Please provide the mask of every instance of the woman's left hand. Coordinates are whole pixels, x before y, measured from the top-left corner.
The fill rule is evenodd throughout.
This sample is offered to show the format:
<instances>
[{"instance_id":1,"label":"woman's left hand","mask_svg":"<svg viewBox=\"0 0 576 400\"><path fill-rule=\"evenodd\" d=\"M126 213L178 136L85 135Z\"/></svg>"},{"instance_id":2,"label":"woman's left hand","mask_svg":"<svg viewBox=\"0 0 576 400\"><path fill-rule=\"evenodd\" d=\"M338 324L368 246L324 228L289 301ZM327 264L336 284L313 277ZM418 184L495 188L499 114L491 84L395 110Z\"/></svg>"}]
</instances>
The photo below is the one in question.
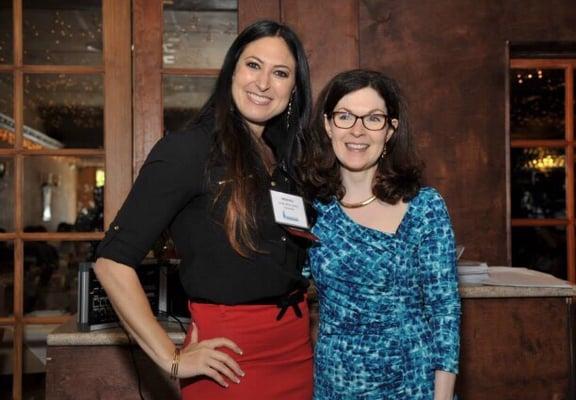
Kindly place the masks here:
<instances>
[{"instance_id":1,"label":"woman's left hand","mask_svg":"<svg viewBox=\"0 0 576 400\"><path fill-rule=\"evenodd\" d=\"M454 394L454 389L456 378L455 374L439 370L435 370L435 381L434 400L453 400Z\"/></svg>"}]
</instances>

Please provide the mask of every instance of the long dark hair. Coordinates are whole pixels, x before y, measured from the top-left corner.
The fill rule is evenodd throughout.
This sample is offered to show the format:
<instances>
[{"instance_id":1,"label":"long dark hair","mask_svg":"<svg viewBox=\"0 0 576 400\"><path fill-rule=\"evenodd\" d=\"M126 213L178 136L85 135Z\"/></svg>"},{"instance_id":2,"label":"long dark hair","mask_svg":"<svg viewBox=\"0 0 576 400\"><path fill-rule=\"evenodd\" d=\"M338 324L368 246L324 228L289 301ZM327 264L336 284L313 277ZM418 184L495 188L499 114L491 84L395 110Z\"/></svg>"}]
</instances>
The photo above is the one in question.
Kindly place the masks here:
<instances>
[{"instance_id":1,"label":"long dark hair","mask_svg":"<svg viewBox=\"0 0 576 400\"><path fill-rule=\"evenodd\" d=\"M198 120L214 119L216 139L211 158L223 161L226 166L226 183L217 197L218 199L225 189L230 195L226 208L224 227L231 245L241 256L248 256L248 251L258 251L254 239L256 227L256 204L255 197L259 186L266 185L261 166L262 160L253 137L243 117L234 105L231 89L234 71L240 56L249 43L265 37L278 37L284 40L296 62L295 86L291 99L290 113L286 110L268 122L266 130L273 126L282 136L282 149L276 149L275 156L278 162L283 162L289 170L300 159L304 128L308 126L311 113L311 94L309 69L304 49L296 34L288 27L273 21L257 21L244 29L233 42L226 55L212 95L200 111Z\"/></svg>"},{"instance_id":2,"label":"long dark hair","mask_svg":"<svg viewBox=\"0 0 576 400\"><path fill-rule=\"evenodd\" d=\"M416 195L421 185L421 176L423 164L417 155L411 134L407 114L407 108L400 90L395 81L379 72L358 69L344 72L335 76L320 93L315 109L310 134L306 136L305 154L299 168L300 178L310 196L315 197L324 202L330 201L334 196L339 199L344 198L345 190L342 184L340 166L332 147L331 141L326 132L324 120L325 116L331 118L331 114L341 98L350 93L368 87L372 88L384 99L390 119L397 119L400 124L386 144L386 153L384 157L379 158L373 184L373 193L381 200L393 205L400 200L408 201Z\"/></svg>"}]
</instances>

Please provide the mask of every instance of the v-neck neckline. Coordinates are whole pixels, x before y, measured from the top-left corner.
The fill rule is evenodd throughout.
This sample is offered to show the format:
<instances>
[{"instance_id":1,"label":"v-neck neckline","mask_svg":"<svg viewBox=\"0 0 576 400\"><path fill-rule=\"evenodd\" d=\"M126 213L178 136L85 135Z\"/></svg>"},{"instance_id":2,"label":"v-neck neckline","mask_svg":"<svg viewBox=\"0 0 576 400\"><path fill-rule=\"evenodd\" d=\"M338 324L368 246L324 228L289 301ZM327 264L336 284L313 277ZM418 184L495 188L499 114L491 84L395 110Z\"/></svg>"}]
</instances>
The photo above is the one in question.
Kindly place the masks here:
<instances>
[{"instance_id":1,"label":"v-neck neckline","mask_svg":"<svg viewBox=\"0 0 576 400\"><path fill-rule=\"evenodd\" d=\"M394 238L398 236L403 226L404 226L410 215L412 210L412 206L415 198L409 202L405 212L399 224L394 232L388 232L384 231L364 225L356 221L345 212L342 207L336 199L334 199L334 207L336 207L338 212L351 224L363 230L376 233L388 237Z\"/></svg>"}]
</instances>

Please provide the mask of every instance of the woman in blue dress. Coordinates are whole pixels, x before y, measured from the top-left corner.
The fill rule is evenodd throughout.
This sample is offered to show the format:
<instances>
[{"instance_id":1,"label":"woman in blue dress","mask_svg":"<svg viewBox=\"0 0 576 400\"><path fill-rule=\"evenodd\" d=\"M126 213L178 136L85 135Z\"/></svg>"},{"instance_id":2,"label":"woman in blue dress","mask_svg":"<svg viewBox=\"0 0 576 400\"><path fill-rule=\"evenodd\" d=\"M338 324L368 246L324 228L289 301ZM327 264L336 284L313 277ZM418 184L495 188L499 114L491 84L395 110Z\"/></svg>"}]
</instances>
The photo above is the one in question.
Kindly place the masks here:
<instances>
[{"instance_id":1,"label":"woman in blue dress","mask_svg":"<svg viewBox=\"0 0 576 400\"><path fill-rule=\"evenodd\" d=\"M318 220L312 231L320 240L310 253L309 266L318 290L320 320L315 355L315 400L350 399L452 400L458 366L460 309L455 262L454 234L444 201L435 189L421 186L421 164L416 157L406 118L406 110L395 82L378 72L355 70L337 74L322 92L318 101L313 131L305 150L307 160L303 166L303 179L317 199Z\"/></svg>"}]
</instances>

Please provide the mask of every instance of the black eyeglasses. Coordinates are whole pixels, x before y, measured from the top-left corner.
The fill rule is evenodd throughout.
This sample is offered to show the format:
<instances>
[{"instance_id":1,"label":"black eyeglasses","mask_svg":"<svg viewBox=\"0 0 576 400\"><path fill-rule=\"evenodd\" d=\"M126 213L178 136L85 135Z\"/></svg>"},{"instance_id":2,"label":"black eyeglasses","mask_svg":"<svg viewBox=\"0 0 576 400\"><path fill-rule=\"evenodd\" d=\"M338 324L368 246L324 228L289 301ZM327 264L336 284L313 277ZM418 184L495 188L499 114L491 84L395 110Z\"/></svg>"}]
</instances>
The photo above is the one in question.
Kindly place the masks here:
<instances>
[{"instance_id":1,"label":"black eyeglasses","mask_svg":"<svg viewBox=\"0 0 576 400\"><path fill-rule=\"evenodd\" d=\"M381 130L385 127L388 120L388 115L375 113L362 116L358 116L349 112L345 111L336 111L331 113L332 119L336 127L343 129L348 129L353 127L356 123L358 119L361 119L363 125L366 129L374 131Z\"/></svg>"}]
</instances>

